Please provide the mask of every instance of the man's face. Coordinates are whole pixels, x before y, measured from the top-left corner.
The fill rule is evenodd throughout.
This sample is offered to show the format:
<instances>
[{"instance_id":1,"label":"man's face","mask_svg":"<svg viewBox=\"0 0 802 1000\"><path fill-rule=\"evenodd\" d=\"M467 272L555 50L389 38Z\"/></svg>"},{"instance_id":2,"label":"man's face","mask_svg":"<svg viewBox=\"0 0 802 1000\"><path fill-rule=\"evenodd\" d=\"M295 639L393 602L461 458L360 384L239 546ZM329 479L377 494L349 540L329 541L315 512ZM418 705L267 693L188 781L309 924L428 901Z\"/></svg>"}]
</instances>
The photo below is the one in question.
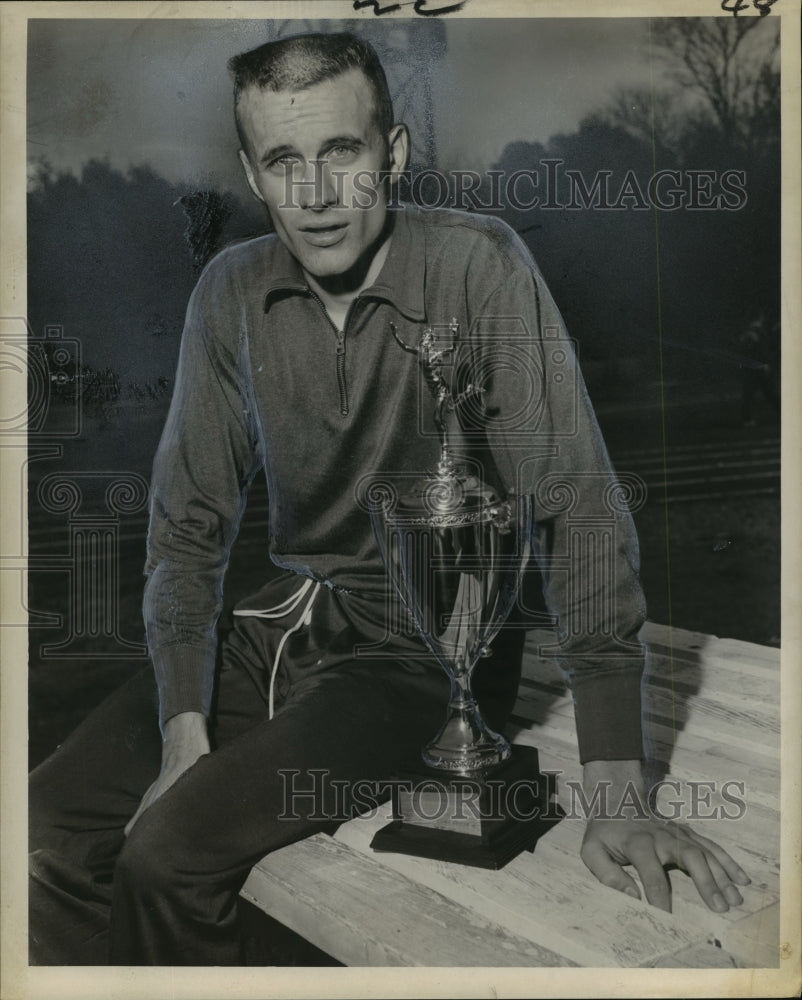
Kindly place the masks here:
<instances>
[{"instance_id":1,"label":"man's face","mask_svg":"<svg viewBox=\"0 0 802 1000\"><path fill-rule=\"evenodd\" d=\"M276 92L251 87L241 94L239 108L241 124L249 145L240 155L251 190L268 207L276 232L307 273L320 279L343 275L379 245L386 217L388 180L379 180L378 171L398 172L406 166L407 140L405 127L396 125L388 136L381 135L375 122L372 88L361 70L353 69L305 90Z\"/></svg>"}]
</instances>

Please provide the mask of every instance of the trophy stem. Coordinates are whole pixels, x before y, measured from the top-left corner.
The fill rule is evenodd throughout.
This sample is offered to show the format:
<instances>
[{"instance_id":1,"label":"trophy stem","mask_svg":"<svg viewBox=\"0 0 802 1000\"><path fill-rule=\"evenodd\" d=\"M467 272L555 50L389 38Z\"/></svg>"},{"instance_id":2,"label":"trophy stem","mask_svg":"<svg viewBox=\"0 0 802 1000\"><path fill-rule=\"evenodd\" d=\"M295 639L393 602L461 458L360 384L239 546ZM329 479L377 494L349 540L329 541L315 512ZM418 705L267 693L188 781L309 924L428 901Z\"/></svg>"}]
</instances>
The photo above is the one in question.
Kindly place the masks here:
<instances>
[{"instance_id":1,"label":"trophy stem","mask_svg":"<svg viewBox=\"0 0 802 1000\"><path fill-rule=\"evenodd\" d=\"M471 691L470 678L471 671L465 668L464 661L458 660L453 671L449 671L451 689L446 720L438 734L424 749L422 754L424 762L430 767L464 776L476 775L507 760L511 754L510 745L504 737L489 728L482 717L479 708Z\"/></svg>"}]
</instances>

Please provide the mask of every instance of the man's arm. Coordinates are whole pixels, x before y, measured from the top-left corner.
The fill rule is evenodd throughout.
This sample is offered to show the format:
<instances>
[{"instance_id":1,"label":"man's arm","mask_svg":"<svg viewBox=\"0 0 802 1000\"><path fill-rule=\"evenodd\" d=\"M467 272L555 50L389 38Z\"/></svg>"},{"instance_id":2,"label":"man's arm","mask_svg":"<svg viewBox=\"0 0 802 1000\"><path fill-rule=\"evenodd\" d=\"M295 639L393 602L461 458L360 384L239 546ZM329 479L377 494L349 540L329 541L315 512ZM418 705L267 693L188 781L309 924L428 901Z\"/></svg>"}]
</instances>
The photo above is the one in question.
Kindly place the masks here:
<instances>
[{"instance_id":1,"label":"man's arm","mask_svg":"<svg viewBox=\"0 0 802 1000\"><path fill-rule=\"evenodd\" d=\"M247 346L241 309L224 254L207 267L188 305L174 393L153 469L146 583L143 608L149 649L157 679L163 746L161 771L128 827L202 755L209 752L207 721L212 697L217 647L216 625L222 606L223 578L244 508L247 486L263 463L261 441L250 385Z\"/></svg>"},{"instance_id":2,"label":"man's arm","mask_svg":"<svg viewBox=\"0 0 802 1000\"><path fill-rule=\"evenodd\" d=\"M608 804L638 799L641 809L589 817L581 858L601 882L639 898L637 884L623 869L631 864L639 874L649 903L670 910L670 889L664 866L675 865L690 875L707 906L720 912L743 901L734 883L745 886L750 879L719 845L677 824L664 822L650 813L643 776L640 687L645 657L638 635L647 613L639 577L638 545L633 522L609 459L560 315L538 271L518 267L482 306L485 319L501 328L513 317L521 317L533 365L531 384L542 386L543 398L539 403L526 395L528 382L514 366L495 365L499 373L485 399L489 418L488 439L497 468L509 488L535 495L536 553L543 577L546 604L558 620L559 649L556 654L572 691L587 801L596 802L596 790L603 782ZM530 420L529 428L503 419L512 412Z\"/></svg>"},{"instance_id":3,"label":"man's arm","mask_svg":"<svg viewBox=\"0 0 802 1000\"><path fill-rule=\"evenodd\" d=\"M633 520L612 467L563 320L537 270L518 265L481 307L486 334L473 333L481 351L476 369L493 373L485 385L485 431L498 477L507 489L533 496L534 552L542 577L545 603L557 620L557 642L552 650L572 690L581 761L638 759L642 754L641 697L644 651L638 637L647 612L639 575L639 550Z\"/></svg>"}]
</instances>

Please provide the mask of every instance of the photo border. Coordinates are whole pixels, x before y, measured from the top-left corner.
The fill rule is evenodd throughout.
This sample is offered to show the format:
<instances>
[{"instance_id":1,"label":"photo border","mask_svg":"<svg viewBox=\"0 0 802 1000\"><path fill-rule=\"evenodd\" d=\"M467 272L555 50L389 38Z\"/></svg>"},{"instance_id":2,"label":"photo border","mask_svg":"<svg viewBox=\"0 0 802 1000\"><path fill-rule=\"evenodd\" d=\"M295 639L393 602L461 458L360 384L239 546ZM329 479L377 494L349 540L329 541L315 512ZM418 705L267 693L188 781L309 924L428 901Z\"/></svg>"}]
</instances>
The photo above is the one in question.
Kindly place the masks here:
<instances>
[{"instance_id":1,"label":"photo border","mask_svg":"<svg viewBox=\"0 0 802 1000\"><path fill-rule=\"evenodd\" d=\"M797 0L776 0L770 15L782 18L782 318L783 340L782 405L782 748L781 941L789 947L779 969L733 970L667 969L368 969L48 968L27 966L26 814L27 736L26 629L0 628L0 724L2 791L0 997L15 1000L26 998L172 998L333 997L588 996L783 996L798 987L800 971L800 664L802 660L801 622L800 437L802 426L801 360L800 254L800 12ZM0 94L2 98L0 180L0 275L0 317L26 316L25 169L26 121L25 98L26 26L33 18L357 18L350 0L266 0L224 3L0 3ZM601 15L598 0L468 0L452 17L557 17L727 16L718 0L607 0ZM26 525L25 497L4 489L0 551L9 551L20 525ZM25 372L0 371L3 405L25 409ZM18 473L16 449L0 448L0 476L5 485ZM0 619L13 596L0 593Z\"/></svg>"}]
</instances>

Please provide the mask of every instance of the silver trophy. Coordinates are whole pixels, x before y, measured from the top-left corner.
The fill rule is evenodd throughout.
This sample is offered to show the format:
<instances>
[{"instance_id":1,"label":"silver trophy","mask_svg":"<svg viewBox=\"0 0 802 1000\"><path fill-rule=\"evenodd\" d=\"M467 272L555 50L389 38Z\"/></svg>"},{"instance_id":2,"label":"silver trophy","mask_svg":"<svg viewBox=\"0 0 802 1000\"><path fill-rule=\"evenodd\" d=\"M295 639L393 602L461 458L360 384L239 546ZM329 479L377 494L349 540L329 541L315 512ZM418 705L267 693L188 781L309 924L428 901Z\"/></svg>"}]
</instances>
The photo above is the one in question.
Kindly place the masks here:
<instances>
[{"instance_id":1,"label":"silver trophy","mask_svg":"<svg viewBox=\"0 0 802 1000\"><path fill-rule=\"evenodd\" d=\"M392 333L405 350L417 352L424 377L435 395L434 421L440 437L440 458L434 471L422 477L400 496L389 493L372 510L373 529L391 581L418 633L450 678L450 694L445 723L421 753L426 770L417 776L432 791L432 775L442 775L446 797L450 778L475 779L479 799L488 778L513 757L509 741L486 725L471 690L471 676L479 659L491 655L490 644L515 604L530 551L532 506L530 496L501 496L473 473L466 459L456 457L450 439L463 403L482 394L482 388L469 382L461 393L453 394L442 372L447 357L457 351L458 323L452 319L448 344L438 347L433 330L425 329L419 348L403 343L393 326ZM447 817L438 831L429 822L425 838L421 836L421 822L408 792L394 799L395 824L374 839L373 847L496 867L508 860L504 851L486 856L490 836L510 826L496 818L483 826L462 829ZM478 837L480 851L472 850L462 835Z\"/></svg>"}]
</instances>

